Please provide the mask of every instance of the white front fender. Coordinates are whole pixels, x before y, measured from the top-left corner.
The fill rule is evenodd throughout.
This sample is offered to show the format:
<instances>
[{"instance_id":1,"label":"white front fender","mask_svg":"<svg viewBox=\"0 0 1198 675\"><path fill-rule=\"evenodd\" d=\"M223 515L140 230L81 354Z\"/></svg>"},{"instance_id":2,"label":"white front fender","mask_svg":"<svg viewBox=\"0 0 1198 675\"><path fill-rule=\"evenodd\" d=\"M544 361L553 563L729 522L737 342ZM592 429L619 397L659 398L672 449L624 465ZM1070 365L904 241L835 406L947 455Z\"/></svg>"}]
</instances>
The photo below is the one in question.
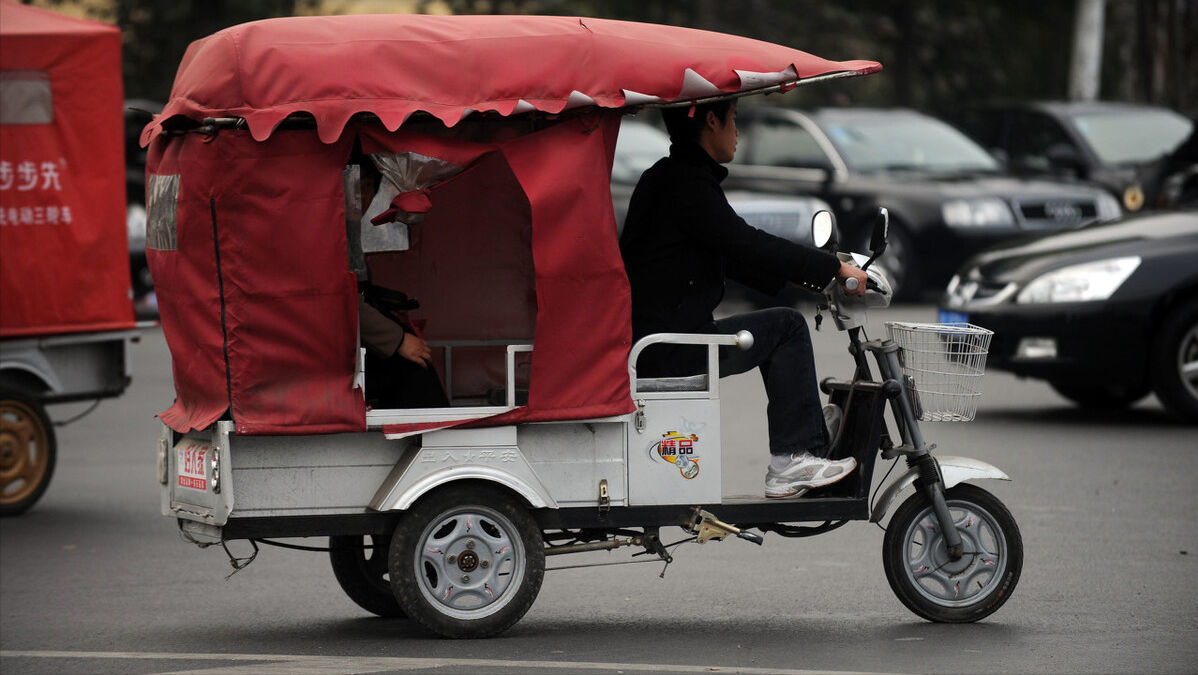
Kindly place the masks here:
<instances>
[{"instance_id":1,"label":"white front fender","mask_svg":"<svg viewBox=\"0 0 1198 675\"><path fill-rule=\"evenodd\" d=\"M991 464L971 458L952 456L936 456L946 489L964 481L974 479L988 479L1011 480L1007 474ZM912 484L918 476L917 469L912 468L885 489L879 497L870 518L870 522L877 523L884 517L893 501L901 491Z\"/></svg>"}]
</instances>

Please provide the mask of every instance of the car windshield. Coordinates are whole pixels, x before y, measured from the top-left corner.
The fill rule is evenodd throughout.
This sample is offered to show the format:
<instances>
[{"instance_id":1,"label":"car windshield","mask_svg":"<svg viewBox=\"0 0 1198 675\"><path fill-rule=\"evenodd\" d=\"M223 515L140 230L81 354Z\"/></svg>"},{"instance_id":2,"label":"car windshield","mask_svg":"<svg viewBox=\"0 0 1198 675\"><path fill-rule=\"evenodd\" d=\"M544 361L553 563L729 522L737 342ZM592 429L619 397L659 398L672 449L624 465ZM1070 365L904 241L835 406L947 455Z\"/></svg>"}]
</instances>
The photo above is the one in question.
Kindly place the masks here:
<instances>
[{"instance_id":1,"label":"car windshield","mask_svg":"<svg viewBox=\"0 0 1198 675\"><path fill-rule=\"evenodd\" d=\"M1071 117L1071 122L1080 135L1085 138L1102 163L1115 165L1153 160L1173 150L1191 133L1193 122L1181 115L1170 110L1138 110L1125 112L1076 114Z\"/></svg>"},{"instance_id":2,"label":"car windshield","mask_svg":"<svg viewBox=\"0 0 1198 675\"><path fill-rule=\"evenodd\" d=\"M952 127L935 119L918 115L837 116L830 112L831 119L820 123L849 168L858 172L914 170L929 172L998 172L998 162L982 148Z\"/></svg>"},{"instance_id":3,"label":"car windshield","mask_svg":"<svg viewBox=\"0 0 1198 675\"><path fill-rule=\"evenodd\" d=\"M618 183L635 184L639 179L641 174L658 160L669 154L670 141L666 133L646 123L625 120L622 124L617 140L615 155L611 176L613 181Z\"/></svg>"}]
</instances>

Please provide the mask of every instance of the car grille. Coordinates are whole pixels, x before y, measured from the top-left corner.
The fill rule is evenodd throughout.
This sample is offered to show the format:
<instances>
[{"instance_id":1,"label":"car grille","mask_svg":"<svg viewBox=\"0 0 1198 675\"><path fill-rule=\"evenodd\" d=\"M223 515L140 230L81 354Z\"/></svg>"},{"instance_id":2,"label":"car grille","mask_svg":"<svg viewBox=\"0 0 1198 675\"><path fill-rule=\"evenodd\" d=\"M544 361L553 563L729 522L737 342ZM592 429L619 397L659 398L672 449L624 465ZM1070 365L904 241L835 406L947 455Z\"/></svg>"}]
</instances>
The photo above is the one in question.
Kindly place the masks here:
<instances>
[{"instance_id":1,"label":"car grille","mask_svg":"<svg viewBox=\"0 0 1198 675\"><path fill-rule=\"evenodd\" d=\"M1001 303L1011 296L1017 288L1015 284L975 279L962 280L958 277L951 281L947 290L947 306L958 309L970 306L986 306Z\"/></svg>"},{"instance_id":2,"label":"car grille","mask_svg":"<svg viewBox=\"0 0 1198 675\"><path fill-rule=\"evenodd\" d=\"M1051 230L1066 229L1090 223L1099 217L1096 203L1089 200L1065 199L1054 199L1050 200L1025 200L1016 202L1026 230Z\"/></svg>"}]
</instances>

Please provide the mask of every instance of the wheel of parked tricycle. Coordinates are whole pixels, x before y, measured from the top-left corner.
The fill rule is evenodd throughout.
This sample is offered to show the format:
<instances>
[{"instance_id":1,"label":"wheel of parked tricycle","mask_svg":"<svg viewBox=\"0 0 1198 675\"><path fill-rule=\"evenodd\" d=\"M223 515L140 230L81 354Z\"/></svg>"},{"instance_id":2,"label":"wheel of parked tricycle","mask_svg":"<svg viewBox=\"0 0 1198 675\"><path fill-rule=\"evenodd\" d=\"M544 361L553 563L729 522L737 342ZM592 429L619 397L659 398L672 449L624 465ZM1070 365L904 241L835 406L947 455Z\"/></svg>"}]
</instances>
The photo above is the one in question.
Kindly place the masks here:
<instances>
[{"instance_id":1,"label":"wheel of parked tricycle","mask_svg":"<svg viewBox=\"0 0 1198 675\"><path fill-rule=\"evenodd\" d=\"M48 486L56 463L56 440L51 423L41 403L26 394L5 390L0 392L0 516L10 516L24 512L40 499Z\"/></svg>"},{"instance_id":2,"label":"wheel of parked tricycle","mask_svg":"<svg viewBox=\"0 0 1198 675\"><path fill-rule=\"evenodd\" d=\"M512 626L529 610L539 591L544 576L544 547L540 530L523 505L500 489L475 484L448 487L421 500L399 522L392 537L389 562L390 578L397 600L407 615L439 635L454 638L479 638L495 635Z\"/></svg>"},{"instance_id":3,"label":"wheel of parked tricycle","mask_svg":"<svg viewBox=\"0 0 1198 675\"><path fill-rule=\"evenodd\" d=\"M340 535L329 537L330 559L335 577L346 595L362 608L381 617L392 618L406 618L396 599L390 581L388 566L390 536L376 535L361 536Z\"/></svg>"},{"instance_id":4,"label":"wheel of parked tricycle","mask_svg":"<svg viewBox=\"0 0 1198 675\"><path fill-rule=\"evenodd\" d=\"M994 612L1007 601L1019 580L1023 558L1023 544L1017 524L1007 508L989 492L972 485L960 484L946 491L946 501L962 541L963 557L955 561L950 559L932 505L920 491L908 498L895 513L885 533L883 544L883 565L891 588L906 607L923 618L937 622L961 623L978 621Z\"/></svg>"}]
</instances>

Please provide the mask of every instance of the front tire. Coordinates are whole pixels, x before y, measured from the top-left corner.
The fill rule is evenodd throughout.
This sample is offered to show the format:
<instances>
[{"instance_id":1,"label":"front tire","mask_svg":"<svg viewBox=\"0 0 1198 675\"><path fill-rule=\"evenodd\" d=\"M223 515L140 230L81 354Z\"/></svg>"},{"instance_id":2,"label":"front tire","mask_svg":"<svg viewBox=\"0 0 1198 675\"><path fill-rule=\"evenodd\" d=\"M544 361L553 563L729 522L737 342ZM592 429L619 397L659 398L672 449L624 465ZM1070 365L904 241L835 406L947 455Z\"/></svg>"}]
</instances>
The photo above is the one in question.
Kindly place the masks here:
<instances>
[{"instance_id":1,"label":"front tire","mask_svg":"<svg viewBox=\"0 0 1198 675\"><path fill-rule=\"evenodd\" d=\"M455 485L423 499L402 518L392 537L389 564L391 582L400 606L408 615L433 632L449 638L479 638L493 636L511 627L529 610L539 591L544 575L545 555L541 532L523 505L496 487Z\"/></svg>"},{"instance_id":2,"label":"front tire","mask_svg":"<svg viewBox=\"0 0 1198 675\"><path fill-rule=\"evenodd\" d=\"M1170 311L1163 322L1153 353L1152 372L1155 392L1168 411L1178 419L1191 424L1198 423L1198 302L1191 302Z\"/></svg>"},{"instance_id":3,"label":"front tire","mask_svg":"<svg viewBox=\"0 0 1198 675\"><path fill-rule=\"evenodd\" d=\"M883 563L887 580L899 600L914 613L930 621L949 623L975 622L993 613L1006 602L1020 578L1023 559L1022 539L1016 521L1002 502L985 490L968 484L960 484L946 491L947 504L961 538L965 555L958 561L950 561L933 507L921 491L914 494L901 505L888 525L883 542Z\"/></svg>"},{"instance_id":4,"label":"front tire","mask_svg":"<svg viewBox=\"0 0 1198 675\"><path fill-rule=\"evenodd\" d=\"M338 535L329 537L330 561L337 581L348 597L363 609L384 618L406 618L396 599L390 581L388 567L390 536L368 535L365 539L361 536Z\"/></svg>"},{"instance_id":5,"label":"front tire","mask_svg":"<svg viewBox=\"0 0 1198 675\"><path fill-rule=\"evenodd\" d=\"M28 510L42 497L48 486L56 464L56 439L51 422L41 403L28 395L4 389L0 394L0 516L13 516Z\"/></svg>"}]
</instances>

